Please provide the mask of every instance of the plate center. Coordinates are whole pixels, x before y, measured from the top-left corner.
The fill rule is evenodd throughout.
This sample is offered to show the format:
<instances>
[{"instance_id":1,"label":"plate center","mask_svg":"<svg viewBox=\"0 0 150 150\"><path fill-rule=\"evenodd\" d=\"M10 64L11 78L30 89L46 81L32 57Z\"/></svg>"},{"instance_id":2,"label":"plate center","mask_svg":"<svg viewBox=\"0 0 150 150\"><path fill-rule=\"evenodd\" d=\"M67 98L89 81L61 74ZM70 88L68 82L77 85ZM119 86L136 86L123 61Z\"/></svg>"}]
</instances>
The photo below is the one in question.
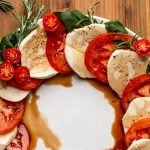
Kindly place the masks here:
<instances>
[{"instance_id":1,"label":"plate center","mask_svg":"<svg viewBox=\"0 0 150 150\"><path fill-rule=\"evenodd\" d=\"M114 111L113 109L104 96L104 93L91 86L86 80L82 80L75 76L72 76L72 86L68 87L63 86L58 84L50 85L43 84L36 93L39 95L38 106L41 113L47 118L49 127L53 132L59 139L61 143L60 150L101 150L105 149L112 148L114 144L114 141L111 133L112 127L114 120ZM46 149L43 144L38 144L37 149Z\"/></svg>"}]
</instances>

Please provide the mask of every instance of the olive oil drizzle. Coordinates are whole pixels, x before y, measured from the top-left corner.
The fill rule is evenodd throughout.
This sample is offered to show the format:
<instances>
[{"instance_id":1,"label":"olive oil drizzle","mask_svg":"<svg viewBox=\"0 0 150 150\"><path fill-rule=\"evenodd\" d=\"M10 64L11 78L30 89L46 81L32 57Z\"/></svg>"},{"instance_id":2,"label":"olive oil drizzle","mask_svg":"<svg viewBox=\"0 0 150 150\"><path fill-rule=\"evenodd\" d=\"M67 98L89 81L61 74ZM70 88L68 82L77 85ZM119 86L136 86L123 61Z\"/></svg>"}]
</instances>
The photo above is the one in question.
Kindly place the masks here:
<instances>
[{"instance_id":1,"label":"olive oil drizzle","mask_svg":"<svg viewBox=\"0 0 150 150\"><path fill-rule=\"evenodd\" d=\"M68 76L64 75L60 75L60 74L52 78L47 80L45 83L45 85L58 85L59 86L60 85L66 87L71 87L72 85L72 75L66 75Z\"/></svg>"},{"instance_id":2,"label":"olive oil drizzle","mask_svg":"<svg viewBox=\"0 0 150 150\"><path fill-rule=\"evenodd\" d=\"M115 119L112 125L112 130L111 132L115 142L114 145L113 150L123 150L124 144L123 145L124 138L124 134L122 126L121 120L123 116L123 112L120 104L120 100L111 88L107 85L105 85L101 83L94 80L92 80L88 79L87 82L93 87L98 90L104 93L104 96L109 103L113 108L115 113Z\"/></svg>"},{"instance_id":3,"label":"olive oil drizzle","mask_svg":"<svg viewBox=\"0 0 150 150\"><path fill-rule=\"evenodd\" d=\"M42 139L47 148L51 148L53 150L57 150L60 148L61 144L58 138L57 137L48 127L47 121L38 110L37 102L39 98L39 96L37 96L35 92L33 94L32 92L32 97L31 101L28 97L25 114L23 119L29 131L30 135L30 150L34 150L37 144L37 140L40 138ZM123 112L120 105L120 100L111 88L107 85L103 85L103 84L91 79L84 79L86 83L87 82L93 87L101 92L103 92L106 99L109 103L114 109L115 113L115 119L112 126L112 132L111 130L112 136L113 136L115 141L114 145L113 150L123 150L123 143L124 133L122 127L121 120L123 116ZM57 75L57 76L48 80L43 84L48 85L55 85L67 87L67 88L72 86L72 75L68 76L62 75Z\"/></svg>"},{"instance_id":4,"label":"olive oil drizzle","mask_svg":"<svg viewBox=\"0 0 150 150\"><path fill-rule=\"evenodd\" d=\"M46 147L51 149L52 150L58 150L61 145L61 144L57 136L52 132L48 126L48 122L47 122L46 118L44 118L38 109L37 102L39 98L40 97L35 94L37 93L32 93L32 99L28 98L26 104L26 108L24 116L23 121L25 124L29 132L30 138L30 150L35 150L37 143L38 139L42 139Z\"/></svg>"}]
</instances>

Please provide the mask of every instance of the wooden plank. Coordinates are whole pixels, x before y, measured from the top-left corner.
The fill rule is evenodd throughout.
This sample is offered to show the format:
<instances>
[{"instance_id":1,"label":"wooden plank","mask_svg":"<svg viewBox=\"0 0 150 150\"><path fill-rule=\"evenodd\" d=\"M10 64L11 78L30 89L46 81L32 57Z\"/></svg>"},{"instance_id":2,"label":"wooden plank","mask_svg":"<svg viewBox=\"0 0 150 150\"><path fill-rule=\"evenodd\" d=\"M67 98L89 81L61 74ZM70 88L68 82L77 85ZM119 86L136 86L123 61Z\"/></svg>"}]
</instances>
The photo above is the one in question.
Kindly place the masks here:
<instances>
[{"instance_id":1,"label":"wooden plank","mask_svg":"<svg viewBox=\"0 0 150 150\"><path fill-rule=\"evenodd\" d=\"M137 33L142 31L143 35L143 37L147 37L150 38L150 15L149 17L150 11L150 1L148 0L126 0L126 7L125 11L126 15L124 16L126 16L125 21L126 19L126 26L129 27L129 28Z\"/></svg>"},{"instance_id":2,"label":"wooden plank","mask_svg":"<svg viewBox=\"0 0 150 150\"><path fill-rule=\"evenodd\" d=\"M129 28L135 32L144 31L144 33L143 37L147 37L150 38L150 15L149 17L150 11L150 0L78 0L35 0L39 7L40 6L44 5L48 8L48 12L58 11L62 11L68 9L78 9L85 13L88 8L95 3L95 2L100 1L100 4L96 7L95 11L95 15L110 19L115 19L119 20ZM0 28L1 28L0 32L0 36L3 36L12 31L18 27L15 20L10 13L5 14L2 12L0 12L0 20L1 18L0 24ZM11 2L15 7L15 11L19 13L21 13L21 9L20 4L22 0L6 0Z\"/></svg>"}]
</instances>

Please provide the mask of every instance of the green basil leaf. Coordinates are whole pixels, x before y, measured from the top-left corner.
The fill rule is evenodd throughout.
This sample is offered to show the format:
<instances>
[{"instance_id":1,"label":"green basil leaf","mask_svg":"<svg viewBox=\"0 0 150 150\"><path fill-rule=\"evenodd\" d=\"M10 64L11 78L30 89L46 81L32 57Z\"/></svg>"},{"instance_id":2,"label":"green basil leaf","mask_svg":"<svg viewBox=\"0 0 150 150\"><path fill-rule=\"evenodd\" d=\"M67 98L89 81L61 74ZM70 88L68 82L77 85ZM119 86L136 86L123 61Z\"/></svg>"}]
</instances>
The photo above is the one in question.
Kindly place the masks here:
<instances>
[{"instance_id":1,"label":"green basil leaf","mask_svg":"<svg viewBox=\"0 0 150 150\"><path fill-rule=\"evenodd\" d=\"M104 23L105 25L106 30L109 32L115 32L128 33L123 24L120 22L116 20L112 21L111 21Z\"/></svg>"},{"instance_id":2,"label":"green basil leaf","mask_svg":"<svg viewBox=\"0 0 150 150\"><path fill-rule=\"evenodd\" d=\"M77 28L80 28L85 26L91 24L91 22L88 17L81 13L80 11L76 10L70 10L72 11L58 12L54 12L54 13L59 19L66 28L68 32L70 32Z\"/></svg>"}]
</instances>

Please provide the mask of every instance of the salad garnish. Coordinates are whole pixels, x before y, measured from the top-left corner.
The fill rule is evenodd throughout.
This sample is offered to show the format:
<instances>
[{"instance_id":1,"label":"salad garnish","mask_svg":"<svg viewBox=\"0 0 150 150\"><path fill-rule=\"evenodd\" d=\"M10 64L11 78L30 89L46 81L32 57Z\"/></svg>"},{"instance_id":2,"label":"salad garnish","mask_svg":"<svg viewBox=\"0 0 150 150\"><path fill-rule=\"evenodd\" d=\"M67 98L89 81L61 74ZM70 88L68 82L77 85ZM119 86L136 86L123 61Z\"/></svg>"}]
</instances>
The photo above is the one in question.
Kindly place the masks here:
<instances>
[{"instance_id":1,"label":"salad garnish","mask_svg":"<svg viewBox=\"0 0 150 150\"><path fill-rule=\"evenodd\" d=\"M23 2L24 14L22 15L18 15L13 13L13 14L19 23L20 24L20 28L4 37L0 40L0 60L2 63L3 59L3 52L6 48L15 47L19 47L20 44L23 39L32 31L38 27L37 22L43 15L45 13L46 9L45 7L41 7L37 12L33 13L33 10L36 6L35 2L31 2L30 0L24 0Z\"/></svg>"},{"instance_id":2,"label":"salad garnish","mask_svg":"<svg viewBox=\"0 0 150 150\"><path fill-rule=\"evenodd\" d=\"M138 39L142 34L142 32L140 32L136 34L128 40L126 41L116 41L117 45L116 44L116 49L129 48L129 49L134 51L133 45L134 41Z\"/></svg>"}]
</instances>

